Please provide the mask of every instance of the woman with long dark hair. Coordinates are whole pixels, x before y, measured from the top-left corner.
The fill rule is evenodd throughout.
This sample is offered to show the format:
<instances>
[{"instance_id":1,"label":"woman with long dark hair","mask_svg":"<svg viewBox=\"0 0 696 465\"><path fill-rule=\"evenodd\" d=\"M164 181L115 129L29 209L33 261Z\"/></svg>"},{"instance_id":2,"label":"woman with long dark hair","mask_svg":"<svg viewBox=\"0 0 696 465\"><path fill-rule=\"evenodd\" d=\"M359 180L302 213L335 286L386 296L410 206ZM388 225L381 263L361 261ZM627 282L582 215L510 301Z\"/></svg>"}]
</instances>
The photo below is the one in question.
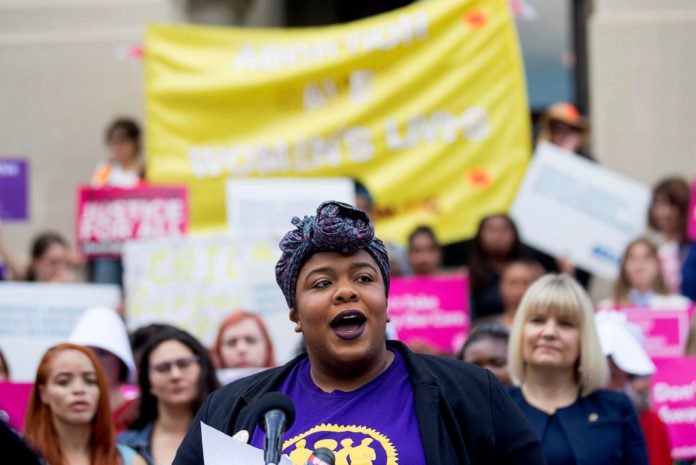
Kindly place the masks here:
<instances>
[{"instance_id":1,"label":"woman with long dark hair","mask_svg":"<svg viewBox=\"0 0 696 465\"><path fill-rule=\"evenodd\" d=\"M472 307L472 314L475 319L502 314L504 307L499 288L502 270L511 261L530 257L531 253L521 242L517 228L513 220L506 214L501 213L484 217L479 224L476 235L473 240L471 253L468 261L468 265Z\"/></svg>"},{"instance_id":2,"label":"woman with long dark hair","mask_svg":"<svg viewBox=\"0 0 696 465\"><path fill-rule=\"evenodd\" d=\"M194 415L205 399L218 385L213 364L207 350L195 338L185 331L172 328L166 329L151 338L141 355L138 366L139 385L141 394L140 411L130 430L119 435L119 442L132 447L146 459L149 465L170 465L177 449L190 425Z\"/></svg>"},{"instance_id":3,"label":"woman with long dark hair","mask_svg":"<svg viewBox=\"0 0 696 465\"><path fill-rule=\"evenodd\" d=\"M67 240L56 232L50 231L44 232L35 237L30 248L31 261L25 269L19 260L3 240L2 231L0 227L0 257L5 261L10 279L18 281L41 282L75 282L74 261Z\"/></svg>"},{"instance_id":4,"label":"woman with long dark hair","mask_svg":"<svg viewBox=\"0 0 696 465\"><path fill-rule=\"evenodd\" d=\"M652 198L648 213L648 222L658 247L658 253L666 285L669 292L678 294L687 292L693 296L696 291L687 289L682 284L684 274L692 271L684 268L695 265L689 265L687 258L691 249L694 248L693 242L689 240L687 232L688 226L690 195L691 195L689 185L685 179L678 177L671 177L660 180L653 188Z\"/></svg>"}]
</instances>

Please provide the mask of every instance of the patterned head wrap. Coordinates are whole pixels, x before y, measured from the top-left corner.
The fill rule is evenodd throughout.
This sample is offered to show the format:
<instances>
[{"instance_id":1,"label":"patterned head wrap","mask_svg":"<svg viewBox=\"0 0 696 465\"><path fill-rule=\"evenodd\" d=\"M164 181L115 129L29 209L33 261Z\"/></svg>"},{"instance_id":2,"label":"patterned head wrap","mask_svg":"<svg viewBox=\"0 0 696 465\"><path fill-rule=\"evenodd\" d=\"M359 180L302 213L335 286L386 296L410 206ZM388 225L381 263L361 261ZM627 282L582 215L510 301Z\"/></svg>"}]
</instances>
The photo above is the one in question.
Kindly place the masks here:
<instances>
[{"instance_id":1,"label":"patterned head wrap","mask_svg":"<svg viewBox=\"0 0 696 465\"><path fill-rule=\"evenodd\" d=\"M289 307L294 307L297 281L301 267L316 252L336 252L350 256L363 248L373 257L379 267L385 283L385 292L388 296L390 278L388 257L386 248L382 241L374 236L374 227L366 213L350 205L335 201L327 201L318 206L316 216L305 216L303 220L295 216L291 221L297 228L286 233L279 245L282 255L276 265L276 279L285 297Z\"/></svg>"}]
</instances>

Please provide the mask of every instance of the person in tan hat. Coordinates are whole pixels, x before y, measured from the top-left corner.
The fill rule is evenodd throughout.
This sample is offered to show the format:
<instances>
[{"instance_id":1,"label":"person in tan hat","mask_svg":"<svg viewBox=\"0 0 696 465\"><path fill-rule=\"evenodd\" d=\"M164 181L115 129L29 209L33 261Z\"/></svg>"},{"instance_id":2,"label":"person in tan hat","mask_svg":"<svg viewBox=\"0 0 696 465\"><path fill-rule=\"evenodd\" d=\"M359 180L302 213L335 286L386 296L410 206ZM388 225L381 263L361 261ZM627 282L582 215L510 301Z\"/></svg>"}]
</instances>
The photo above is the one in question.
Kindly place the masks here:
<instances>
[{"instance_id":1,"label":"person in tan hat","mask_svg":"<svg viewBox=\"0 0 696 465\"><path fill-rule=\"evenodd\" d=\"M540 117L539 124L539 132L537 138L537 143L541 141L548 141L564 149L577 154L586 158L594 159L584 151L584 146L588 138L590 127L589 123L586 118L581 115L578 110L573 104L565 102L558 102L549 106Z\"/></svg>"}]
</instances>

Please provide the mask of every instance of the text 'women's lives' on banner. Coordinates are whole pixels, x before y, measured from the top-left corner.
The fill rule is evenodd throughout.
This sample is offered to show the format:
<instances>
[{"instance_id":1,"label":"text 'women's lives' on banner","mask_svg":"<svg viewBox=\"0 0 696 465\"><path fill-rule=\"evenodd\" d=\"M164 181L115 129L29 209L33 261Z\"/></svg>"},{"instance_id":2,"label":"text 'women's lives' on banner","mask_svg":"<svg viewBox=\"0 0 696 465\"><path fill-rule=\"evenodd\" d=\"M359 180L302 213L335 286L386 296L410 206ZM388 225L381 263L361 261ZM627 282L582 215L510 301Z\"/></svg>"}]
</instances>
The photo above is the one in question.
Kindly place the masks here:
<instances>
[{"instance_id":1,"label":"text 'women's lives' on banner","mask_svg":"<svg viewBox=\"0 0 696 465\"><path fill-rule=\"evenodd\" d=\"M446 355L456 353L461 347L468 333L470 322L468 287L468 278L463 275L450 275L446 276L420 277L393 277L390 284L388 313L399 340L414 347L424 347Z\"/></svg>"},{"instance_id":2,"label":"text 'women's lives' on banner","mask_svg":"<svg viewBox=\"0 0 696 465\"><path fill-rule=\"evenodd\" d=\"M143 186L129 189L113 188L102 188L96 189L84 187L78 190L77 242L82 252L89 256L120 256L124 241L130 240L145 239L182 235L187 232L189 216L188 197L188 188L183 186Z\"/></svg>"},{"instance_id":3,"label":"text 'women's lives' on banner","mask_svg":"<svg viewBox=\"0 0 696 465\"><path fill-rule=\"evenodd\" d=\"M642 344L649 356L654 360L666 358L674 358L681 357L684 353L687 341L690 322L693 311L693 306L689 309L660 309L636 307L617 308L617 310L626 314L628 321L633 323L640 328L644 338Z\"/></svg>"},{"instance_id":4,"label":"text 'women's lives' on banner","mask_svg":"<svg viewBox=\"0 0 696 465\"><path fill-rule=\"evenodd\" d=\"M436 0L414 4L389 13L342 25L302 29L248 29L162 25L148 27L146 40L147 174L149 182L185 184L191 187L191 228L194 232L226 229L225 185L229 178L270 177L348 177L362 180L375 198L378 237L403 242L418 224L431 224L444 243L472 236L480 217L509 208L529 159L530 134L524 78L515 28L507 0Z\"/></svg>"},{"instance_id":5,"label":"text 'women's lives' on banner","mask_svg":"<svg viewBox=\"0 0 696 465\"><path fill-rule=\"evenodd\" d=\"M653 407L663 422L667 425L672 451L672 457L676 460L686 460L696 458L696 357L683 357L678 359L666 360L660 360L656 362L657 370L651 381L652 387L652 399Z\"/></svg>"},{"instance_id":6,"label":"text 'women's lives' on banner","mask_svg":"<svg viewBox=\"0 0 696 465\"><path fill-rule=\"evenodd\" d=\"M650 195L648 187L550 143L543 142L539 144L512 206L510 213L518 225L522 239L525 243L554 256L567 258L576 265L606 279L614 279L618 274L619 265L626 245L644 232Z\"/></svg>"},{"instance_id":7,"label":"text 'women's lives' on banner","mask_svg":"<svg viewBox=\"0 0 696 465\"><path fill-rule=\"evenodd\" d=\"M0 283L0 345L10 366L13 381L33 381L40 359L45 351L53 345L66 341L82 313L90 307L105 307L115 309L120 299L120 290L116 285L93 284L52 284L30 283Z\"/></svg>"},{"instance_id":8,"label":"text 'women's lives' on banner","mask_svg":"<svg viewBox=\"0 0 696 465\"><path fill-rule=\"evenodd\" d=\"M203 236L173 237L147 241L133 241L125 244L123 254L125 291L127 296L127 324L130 330L152 323L169 323L187 330L197 337L208 347L212 345L220 322L236 310L244 310L260 314L267 325L273 341L277 361L283 363L291 358L299 341L288 315L288 307L275 279L275 265L280 256L279 235L265 235L256 233Z\"/></svg>"}]
</instances>

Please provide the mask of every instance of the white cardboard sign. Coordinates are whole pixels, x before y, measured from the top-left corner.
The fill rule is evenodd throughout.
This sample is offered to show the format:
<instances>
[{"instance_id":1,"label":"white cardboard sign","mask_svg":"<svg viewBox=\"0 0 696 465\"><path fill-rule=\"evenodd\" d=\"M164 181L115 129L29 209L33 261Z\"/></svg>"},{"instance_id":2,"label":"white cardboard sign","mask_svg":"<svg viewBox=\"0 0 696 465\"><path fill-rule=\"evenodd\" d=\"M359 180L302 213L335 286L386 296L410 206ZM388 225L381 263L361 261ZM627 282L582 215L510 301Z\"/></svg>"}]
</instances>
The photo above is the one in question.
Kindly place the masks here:
<instances>
[{"instance_id":1,"label":"white cardboard sign","mask_svg":"<svg viewBox=\"0 0 696 465\"><path fill-rule=\"evenodd\" d=\"M0 283L0 346L10 366L12 382L33 382L41 358L46 350L57 343L66 342L78 319L87 308L98 306L116 308L121 294L116 285L78 284L5 283Z\"/></svg>"},{"instance_id":2,"label":"white cardboard sign","mask_svg":"<svg viewBox=\"0 0 696 465\"><path fill-rule=\"evenodd\" d=\"M519 228L521 236L524 242L554 256L568 258L576 265L606 279L614 279L617 275L620 262L625 246L644 232L650 195L648 187L589 160L582 158L549 143L540 143L511 208L510 213Z\"/></svg>"},{"instance_id":3,"label":"white cardboard sign","mask_svg":"<svg viewBox=\"0 0 696 465\"><path fill-rule=\"evenodd\" d=\"M226 184L226 202L228 227L234 232L268 233L273 232L281 235L293 228L290 221L293 216L301 217L315 215L317 207L324 201L335 200L354 205L355 201L355 193L354 182L348 178L274 178L270 179L231 179Z\"/></svg>"}]
</instances>

